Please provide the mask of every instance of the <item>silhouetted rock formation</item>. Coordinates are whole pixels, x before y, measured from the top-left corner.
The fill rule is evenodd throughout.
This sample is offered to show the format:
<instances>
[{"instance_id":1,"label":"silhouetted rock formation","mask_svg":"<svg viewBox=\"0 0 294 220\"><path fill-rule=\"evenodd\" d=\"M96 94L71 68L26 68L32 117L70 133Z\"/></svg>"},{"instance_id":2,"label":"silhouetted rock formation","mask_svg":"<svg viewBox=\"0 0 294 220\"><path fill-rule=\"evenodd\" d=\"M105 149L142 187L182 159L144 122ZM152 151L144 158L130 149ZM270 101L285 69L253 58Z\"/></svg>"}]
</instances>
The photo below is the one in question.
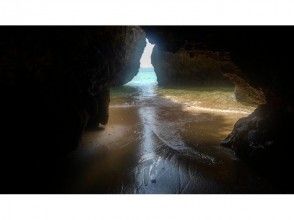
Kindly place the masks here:
<instances>
[{"instance_id":1,"label":"silhouetted rock formation","mask_svg":"<svg viewBox=\"0 0 294 220\"><path fill-rule=\"evenodd\" d=\"M75 148L85 127L94 127L108 122L109 86L121 85L132 79L139 69L139 61L145 45L145 33L151 43L156 43L152 61L159 78L160 85L184 79L207 82L213 80L222 81L222 73L235 74L236 92L237 98L251 101L261 97L262 92L267 102L246 118L240 120L224 143L228 147L232 148L237 154L269 176L282 176L286 179L278 184L289 186L291 182L286 175L292 168L291 159L293 152L290 140L292 129L288 127L293 125L292 52L294 48L294 33L290 27L159 27L136 27L0 27L0 50L1 138L1 155L0 170L2 178L0 184L2 192L45 192L60 189L56 172L60 169L59 163L66 154ZM229 54L230 65L223 65L224 57L218 59L214 54ZM249 96L240 95L240 91L250 92ZM169 80L164 76L171 73ZM236 66L236 70L231 66L231 62ZM272 167L275 172L269 172Z\"/></svg>"},{"instance_id":2,"label":"silhouetted rock formation","mask_svg":"<svg viewBox=\"0 0 294 220\"><path fill-rule=\"evenodd\" d=\"M279 192L292 192L293 181L289 174L293 168L292 159L293 151L290 139L292 131L287 126L286 121L293 122L293 115L291 111L282 107L274 107L267 105L260 105L254 112L247 117L242 118L236 123L232 132L221 144L226 147L229 147L234 150L237 156L241 158L254 167L255 170L260 171L260 173L271 180L275 185L279 186Z\"/></svg>"},{"instance_id":3,"label":"silhouetted rock formation","mask_svg":"<svg viewBox=\"0 0 294 220\"><path fill-rule=\"evenodd\" d=\"M217 44L221 40L217 38L213 45L208 40L204 35L209 35L210 31L202 27L197 27L193 30L189 27L187 27L191 32L190 36L185 28L179 27L173 27L151 28L153 35L149 33L149 28L147 27L147 32L152 40L160 38L161 39L160 43L165 42L163 45L155 45L152 55L152 61L158 80L159 85L163 86L178 85L190 85L194 86L203 85L212 86L235 85L235 95L237 100L242 102L254 104L261 104L265 103L265 98L261 89L256 89L249 85L243 77L245 77L240 70L232 60L230 54L230 50ZM173 40L173 35L177 30L185 34L177 36ZM211 34L214 34L220 35L219 31ZM228 33L224 33L224 35L229 35L229 30ZM163 38L167 36L167 40Z\"/></svg>"},{"instance_id":4,"label":"silhouetted rock formation","mask_svg":"<svg viewBox=\"0 0 294 220\"><path fill-rule=\"evenodd\" d=\"M17 192L23 189L27 192L42 191L54 188L53 182L58 181L50 176L55 172L54 165L64 155L77 147L81 134L86 126L96 127L100 124L106 124L108 119L109 89L110 85L120 85L129 81L138 71L140 64L140 59L145 46L145 33L138 27L0 27L0 68L1 110L1 157L0 169L2 177L1 191Z\"/></svg>"},{"instance_id":5,"label":"silhouetted rock formation","mask_svg":"<svg viewBox=\"0 0 294 220\"><path fill-rule=\"evenodd\" d=\"M290 163L293 152L289 139L292 130L290 127L293 123L293 101L292 76L293 72L291 51L292 52L294 48L294 33L290 27L143 27L147 34L147 37L151 43L156 43L163 51L177 53L180 49L190 51L196 49L215 51L225 51L229 53L231 59L240 71L232 72L227 72L232 80L237 84L236 89L236 98L244 101L255 102L259 104L266 102L267 103L259 107L256 111L247 117L239 120L229 137L224 141L224 145L233 149L239 157L244 159L270 178L278 180L283 177L282 181L275 182L285 190L293 183L288 176L289 172L294 166ZM244 97L244 90L246 94Z\"/></svg>"}]
</instances>

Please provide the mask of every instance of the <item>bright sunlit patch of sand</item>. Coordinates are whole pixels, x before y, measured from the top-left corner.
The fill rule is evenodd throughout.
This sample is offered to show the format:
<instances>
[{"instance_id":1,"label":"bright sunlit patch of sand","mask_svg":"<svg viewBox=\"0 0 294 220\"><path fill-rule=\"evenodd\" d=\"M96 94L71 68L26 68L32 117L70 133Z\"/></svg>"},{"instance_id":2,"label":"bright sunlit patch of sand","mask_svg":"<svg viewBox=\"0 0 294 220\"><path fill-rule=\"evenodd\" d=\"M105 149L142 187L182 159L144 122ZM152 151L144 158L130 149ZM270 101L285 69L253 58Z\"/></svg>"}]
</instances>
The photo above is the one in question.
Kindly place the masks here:
<instances>
[{"instance_id":1,"label":"bright sunlit patch of sand","mask_svg":"<svg viewBox=\"0 0 294 220\"><path fill-rule=\"evenodd\" d=\"M247 115L251 113L251 112L246 111L234 110L222 109L208 108L196 106L185 106L183 110L186 111L192 112L197 111L213 112L222 113L228 113L243 114Z\"/></svg>"},{"instance_id":2,"label":"bright sunlit patch of sand","mask_svg":"<svg viewBox=\"0 0 294 220\"><path fill-rule=\"evenodd\" d=\"M215 100L209 100L213 98L208 96L206 100L201 100L193 101L195 100L190 100L182 96L163 95L163 97L175 103L180 104L183 106L183 111L186 111L192 113L204 112L208 112L226 114L238 114L246 116L253 112L255 108L254 106L250 107L248 106L244 106L236 101L231 101L230 105L226 106L221 106L220 104L218 108L217 104L213 101ZM211 101L211 108L209 105ZM193 98L197 99L197 96Z\"/></svg>"}]
</instances>

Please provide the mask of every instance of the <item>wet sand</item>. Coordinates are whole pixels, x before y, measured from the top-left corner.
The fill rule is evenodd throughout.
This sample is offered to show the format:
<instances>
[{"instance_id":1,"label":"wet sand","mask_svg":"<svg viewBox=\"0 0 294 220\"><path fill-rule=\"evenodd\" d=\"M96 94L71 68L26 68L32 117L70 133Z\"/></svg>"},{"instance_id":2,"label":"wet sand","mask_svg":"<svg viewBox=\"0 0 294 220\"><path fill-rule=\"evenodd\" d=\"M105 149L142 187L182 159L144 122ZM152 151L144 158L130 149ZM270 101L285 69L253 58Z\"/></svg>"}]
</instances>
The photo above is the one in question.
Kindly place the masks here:
<instances>
[{"instance_id":1,"label":"wet sand","mask_svg":"<svg viewBox=\"0 0 294 220\"><path fill-rule=\"evenodd\" d=\"M110 119L108 124L105 128L86 132L83 137L79 149L70 155L71 166L67 178L68 183L67 191L71 193L253 193L268 192L270 186L252 171L241 161L236 158L231 150L221 147L219 144L230 132L238 119L247 115L255 109L251 106L244 106L234 101L232 88L220 89L197 88L189 89L185 88L177 89L161 89L152 83L148 85L126 86L112 90L110 109Z\"/></svg>"}]
</instances>

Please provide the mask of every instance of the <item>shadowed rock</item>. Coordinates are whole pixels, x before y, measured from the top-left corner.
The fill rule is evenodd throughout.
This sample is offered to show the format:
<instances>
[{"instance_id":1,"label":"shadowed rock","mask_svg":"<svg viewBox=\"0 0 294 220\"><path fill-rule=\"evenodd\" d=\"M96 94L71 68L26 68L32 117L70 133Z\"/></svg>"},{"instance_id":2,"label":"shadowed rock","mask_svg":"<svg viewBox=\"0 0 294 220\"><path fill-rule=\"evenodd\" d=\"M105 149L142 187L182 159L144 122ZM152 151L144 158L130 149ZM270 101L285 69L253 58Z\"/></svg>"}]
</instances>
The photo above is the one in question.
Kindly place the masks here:
<instances>
[{"instance_id":1,"label":"shadowed rock","mask_svg":"<svg viewBox=\"0 0 294 220\"><path fill-rule=\"evenodd\" d=\"M56 164L62 161L63 156L77 147L82 133L86 126L96 127L100 124L106 124L108 119L109 87L113 85L120 85L131 79L138 71L140 64L140 59L146 43L144 32L138 27L0 27L0 74L1 114L1 147L2 155L0 170L3 175L3 180L0 184L3 188L11 193L10 189L19 190L30 190L24 192L46 192L47 188L53 189L58 183L57 173L61 168L55 169Z\"/></svg>"},{"instance_id":2,"label":"shadowed rock","mask_svg":"<svg viewBox=\"0 0 294 220\"><path fill-rule=\"evenodd\" d=\"M140 65L139 61L145 45L145 32L150 42L157 45L153 56L161 55L163 59L159 62L153 61L160 84L188 79L210 81L217 78L218 83L222 73L232 73L245 80L245 84L263 93L266 104L246 118L239 121L225 142L227 146L234 149L239 156L259 168L261 172L270 176L282 176L288 183L287 172L294 167L290 162L293 151L289 141L293 119L293 86L292 75L293 69L292 52L294 48L294 33L290 27L161 27L134 27L0 27L0 89L1 111L0 115L1 125L1 156L0 169L3 179L0 184L1 188L7 192L45 192L58 186L59 164L67 153L75 149L85 128L107 123L108 117L109 87L125 84L137 73ZM233 72L225 71L225 67L220 65L215 57L204 55L210 51L214 54L229 53L231 61L240 71ZM236 94L240 99L240 87L236 87ZM274 158L279 166L271 166ZM170 78L164 79L166 72L171 74ZM167 66L160 66L163 62ZM270 172L271 167L274 172Z\"/></svg>"},{"instance_id":3,"label":"shadowed rock","mask_svg":"<svg viewBox=\"0 0 294 220\"><path fill-rule=\"evenodd\" d=\"M233 85L224 75L225 71L233 71L234 67L233 63L229 59L225 54L221 54L216 52L200 50L188 50L182 49L174 53L162 51L158 46L155 46L152 55L152 63L156 72L159 85L165 86L176 85Z\"/></svg>"},{"instance_id":4,"label":"shadowed rock","mask_svg":"<svg viewBox=\"0 0 294 220\"><path fill-rule=\"evenodd\" d=\"M287 187L292 186L288 175L293 166L290 162L293 152L290 139L293 122L293 83L291 79L293 70L292 59L293 59L292 52L294 48L294 33L291 27L193 27L143 27L150 42L158 44L162 51L176 53L181 49L187 52L196 48L203 50L216 51L225 51L229 53L232 61L240 71L225 73L235 74L232 80L236 83L236 98L248 102L254 102L260 104L266 103L246 118L239 120L236 125L230 136L224 141L224 145L233 149L237 154L241 158L252 164L259 171L273 180L284 179L276 184Z\"/></svg>"}]
</instances>

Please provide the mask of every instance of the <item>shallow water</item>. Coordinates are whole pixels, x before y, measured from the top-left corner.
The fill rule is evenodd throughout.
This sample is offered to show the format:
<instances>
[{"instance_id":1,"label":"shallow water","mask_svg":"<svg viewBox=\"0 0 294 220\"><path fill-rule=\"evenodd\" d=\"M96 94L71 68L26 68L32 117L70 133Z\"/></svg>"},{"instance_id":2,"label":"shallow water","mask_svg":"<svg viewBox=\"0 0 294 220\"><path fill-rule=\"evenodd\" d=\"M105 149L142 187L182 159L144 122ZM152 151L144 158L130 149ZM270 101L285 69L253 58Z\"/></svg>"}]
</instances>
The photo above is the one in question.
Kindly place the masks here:
<instances>
[{"instance_id":1,"label":"shallow water","mask_svg":"<svg viewBox=\"0 0 294 220\"><path fill-rule=\"evenodd\" d=\"M134 79L130 84L111 90L110 119L108 124L104 129L86 132L82 140L80 148L71 155L71 175L67 178L70 183L68 188L69 192L91 193L250 193L267 191L270 186L261 178L256 175L243 163L236 158L231 150L219 146L220 142L229 134L237 120L248 115L254 110L256 106L246 106L237 102L234 98L233 88L213 88L209 87L193 88L158 88L156 81L145 72L139 79ZM141 77L145 78L142 84Z\"/></svg>"}]
</instances>

